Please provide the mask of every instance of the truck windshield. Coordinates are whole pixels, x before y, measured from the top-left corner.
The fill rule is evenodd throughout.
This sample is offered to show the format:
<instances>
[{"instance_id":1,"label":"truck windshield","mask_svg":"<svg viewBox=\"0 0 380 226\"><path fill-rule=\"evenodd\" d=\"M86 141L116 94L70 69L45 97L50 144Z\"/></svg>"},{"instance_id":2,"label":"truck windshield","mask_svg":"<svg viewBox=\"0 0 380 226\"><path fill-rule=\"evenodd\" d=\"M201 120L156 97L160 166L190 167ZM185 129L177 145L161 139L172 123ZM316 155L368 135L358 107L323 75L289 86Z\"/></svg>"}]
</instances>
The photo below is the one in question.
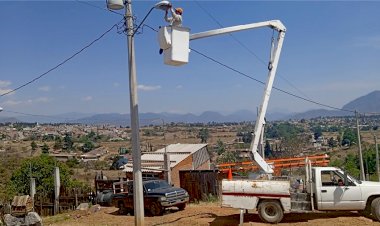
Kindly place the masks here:
<instances>
[{"instance_id":1,"label":"truck windshield","mask_svg":"<svg viewBox=\"0 0 380 226\"><path fill-rule=\"evenodd\" d=\"M160 188L166 188L171 186L165 181L150 181L145 184L145 188L148 190L152 190Z\"/></svg>"},{"instance_id":2,"label":"truck windshield","mask_svg":"<svg viewBox=\"0 0 380 226\"><path fill-rule=\"evenodd\" d=\"M361 184L361 181L357 179L349 174L347 174L348 179L349 179L355 182L356 183ZM338 171L341 176L344 177L344 172L342 171Z\"/></svg>"}]
</instances>

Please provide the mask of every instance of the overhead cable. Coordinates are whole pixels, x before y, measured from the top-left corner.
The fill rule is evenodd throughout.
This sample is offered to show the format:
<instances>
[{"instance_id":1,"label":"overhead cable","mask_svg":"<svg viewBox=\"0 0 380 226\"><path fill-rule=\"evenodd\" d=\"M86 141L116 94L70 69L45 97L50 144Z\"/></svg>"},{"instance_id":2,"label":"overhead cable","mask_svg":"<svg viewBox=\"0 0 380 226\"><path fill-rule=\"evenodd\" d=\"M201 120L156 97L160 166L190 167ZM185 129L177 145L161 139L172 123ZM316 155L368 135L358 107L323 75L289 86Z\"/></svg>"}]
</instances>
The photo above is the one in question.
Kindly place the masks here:
<instances>
[{"instance_id":1,"label":"overhead cable","mask_svg":"<svg viewBox=\"0 0 380 226\"><path fill-rule=\"evenodd\" d=\"M242 47L252 55L265 66L267 65L265 61L262 59L249 48L242 42L232 34L230 33L228 33L229 36ZM196 0L194 0L194 2L217 24L222 28L224 28L224 27L213 15ZM282 79L292 87L304 96L310 99L308 96L294 85L287 79L279 74L279 77Z\"/></svg>"},{"instance_id":2,"label":"overhead cable","mask_svg":"<svg viewBox=\"0 0 380 226\"><path fill-rule=\"evenodd\" d=\"M16 111L7 110L3 110L3 112L5 112L17 114L28 116L41 117L48 118L63 119L68 121L69 120L75 120L73 119L62 117L56 116L46 115L34 114L24 113Z\"/></svg>"},{"instance_id":3,"label":"overhead cable","mask_svg":"<svg viewBox=\"0 0 380 226\"><path fill-rule=\"evenodd\" d=\"M40 79L51 72L63 65L91 46L102 38L108 33L118 26L118 23L116 23L110 28L102 34L97 38L88 44L72 55L64 60L62 62L45 72L33 79L21 85L16 88L1 94L0 97L10 94L32 83Z\"/></svg>"},{"instance_id":4,"label":"overhead cable","mask_svg":"<svg viewBox=\"0 0 380 226\"><path fill-rule=\"evenodd\" d=\"M207 54L202 53L199 51L192 48L189 48L189 49L202 56L236 73L255 81L261 84L265 85L265 82L264 82L246 74L234 68L211 57L206 55ZM274 86L273 85L273 89L294 97L314 104L326 107L331 109L348 112L353 113L354 113L354 111L343 109L325 104L306 98L302 97L292 93L276 87ZM157 32L157 30L148 25L145 24L145 26Z\"/></svg>"}]
</instances>

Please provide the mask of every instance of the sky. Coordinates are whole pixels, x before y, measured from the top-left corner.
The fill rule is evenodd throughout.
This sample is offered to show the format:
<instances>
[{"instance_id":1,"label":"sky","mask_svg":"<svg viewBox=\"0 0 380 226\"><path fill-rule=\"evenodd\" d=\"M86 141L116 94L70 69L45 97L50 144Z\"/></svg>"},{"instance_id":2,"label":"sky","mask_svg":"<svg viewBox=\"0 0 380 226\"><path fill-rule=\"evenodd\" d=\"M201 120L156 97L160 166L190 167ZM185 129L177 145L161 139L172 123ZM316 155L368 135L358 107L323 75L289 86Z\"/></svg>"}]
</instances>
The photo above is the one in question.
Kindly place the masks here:
<instances>
[{"instance_id":1,"label":"sky","mask_svg":"<svg viewBox=\"0 0 380 226\"><path fill-rule=\"evenodd\" d=\"M186 1L172 1L173 6L184 8L183 26L190 28L192 34L219 28L279 19L287 28L274 86L304 98L339 108L354 99L380 89L379 61L380 57L380 1L216 1L190 0ZM30 81L64 61L121 21L122 16L105 10L105 1L0 1L0 95ZM215 111L226 114L242 110L255 111L261 103L264 86L257 82L218 64L192 51L189 56L189 63L179 67L168 66L163 63L163 56L158 53L159 48L157 33L145 26L135 38L139 112L199 113L206 111ZM10 111L32 114L53 115L71 112L92 113L129 113L129 89L126 36L113 29L92 45L56 69L11 94L0 97L0 107L4 108L2 115L11 115ZM261 81L266 81L271 41L274 32L268 27L191 41L190 47L234 69ZM268 108L268 112L300 112L312 109L325 108L273 90ZM156 1L150 1L132 0L133 12L139 23ZM145 23L155 29L166 24L163 10L152 10Z\"/></svg>"}]
</instances>

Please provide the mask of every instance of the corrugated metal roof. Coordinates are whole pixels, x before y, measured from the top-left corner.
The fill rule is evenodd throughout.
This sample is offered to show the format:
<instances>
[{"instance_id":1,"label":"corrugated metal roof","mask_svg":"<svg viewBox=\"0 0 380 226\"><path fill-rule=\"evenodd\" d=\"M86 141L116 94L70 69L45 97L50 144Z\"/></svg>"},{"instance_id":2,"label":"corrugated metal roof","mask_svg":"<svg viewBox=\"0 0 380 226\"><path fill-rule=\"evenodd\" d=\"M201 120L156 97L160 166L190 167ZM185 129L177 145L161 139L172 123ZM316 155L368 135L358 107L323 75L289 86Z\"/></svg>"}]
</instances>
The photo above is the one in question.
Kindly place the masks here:
<instances>
[{"instance_id":1,"label":"corrugated metal roof","mask_svg":"<svg viewBox=\"0 0 380 226\"><path fill-rule=\"evenodd\" d=\"M172 168L185 159L189 156L208 145L206 144L181 144L173 144L169 145L164 148L160 149L155 152L143 154L141 157L141 164L142 168L163 169L164 161L164 156L165 148L167 153L170 153L170 167ZM128 164L124 166L124 170L122 171L132 172L132 163L128 163Z\"/></svg>"}]
</instances>

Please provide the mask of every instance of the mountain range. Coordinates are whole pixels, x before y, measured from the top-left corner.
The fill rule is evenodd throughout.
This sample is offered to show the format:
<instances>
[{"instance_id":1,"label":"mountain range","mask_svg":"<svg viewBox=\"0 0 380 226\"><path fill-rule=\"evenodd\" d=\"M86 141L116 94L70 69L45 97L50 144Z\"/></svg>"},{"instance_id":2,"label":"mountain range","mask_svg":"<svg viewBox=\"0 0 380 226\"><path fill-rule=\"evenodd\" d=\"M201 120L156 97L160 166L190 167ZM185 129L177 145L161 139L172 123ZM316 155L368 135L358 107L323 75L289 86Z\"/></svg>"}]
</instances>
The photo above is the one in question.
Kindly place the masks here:
<instances>
[{"instance_id":1,"label":"mountain range","mask_svg":"<svg viewBox=\"0 0 380 226\"><path fill-rule=\"evenodd\" d=\"M227 122L255 121L257 116L254 112L247 110L241 110L231 114L223 115L214 111L206 111L199 115L197 115L190 113L185 114L165 113L139 113L140 125L157 124L163 123L178 122L190 123ZM307 119L319 117L346 116L353 115L353 111L357 110L359 112L380 112L380 91L375 91L351 101L341 108L347 111L316 109L300 113L287 114L285 113L268 113L266 118L270 121L276 120L297 119ZM130 115L128 114L111 113L103 114L88 114L72 112L69 113L46 117L27 116L2 118L0 116L0 122L28 122L51 123L69 123L92 124L109 124L114 125L129 126L130 122Z\"/></svg>"}]
</instances>

